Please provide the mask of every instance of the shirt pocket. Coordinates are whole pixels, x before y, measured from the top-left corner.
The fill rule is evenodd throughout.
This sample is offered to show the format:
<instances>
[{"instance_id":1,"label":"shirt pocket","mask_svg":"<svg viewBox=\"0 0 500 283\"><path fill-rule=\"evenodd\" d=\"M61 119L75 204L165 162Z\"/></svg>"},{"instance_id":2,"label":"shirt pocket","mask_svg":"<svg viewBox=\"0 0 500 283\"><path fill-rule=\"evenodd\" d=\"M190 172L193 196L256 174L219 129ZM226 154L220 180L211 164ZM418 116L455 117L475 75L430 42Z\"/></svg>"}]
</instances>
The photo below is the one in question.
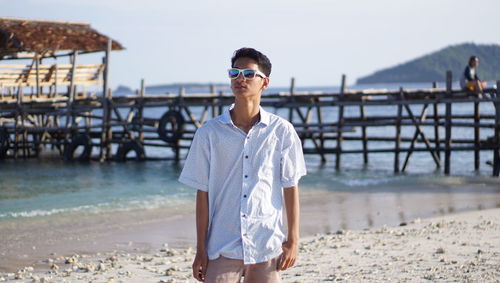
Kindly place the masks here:
<instances>
[{"instance_id":1,"label":"shirt pocket","mask_svg":"<svg viewBox=\"0 0 500 283\"><path fill-rule=\"evenodd\" d=\"M275 173L279 172L280 164L280 154L279 141L274 135L270 136L264 141L259 144L255 151L255 159L260 180L267 179L270 181L280 175Z\"/></svg>"}]
</instances>

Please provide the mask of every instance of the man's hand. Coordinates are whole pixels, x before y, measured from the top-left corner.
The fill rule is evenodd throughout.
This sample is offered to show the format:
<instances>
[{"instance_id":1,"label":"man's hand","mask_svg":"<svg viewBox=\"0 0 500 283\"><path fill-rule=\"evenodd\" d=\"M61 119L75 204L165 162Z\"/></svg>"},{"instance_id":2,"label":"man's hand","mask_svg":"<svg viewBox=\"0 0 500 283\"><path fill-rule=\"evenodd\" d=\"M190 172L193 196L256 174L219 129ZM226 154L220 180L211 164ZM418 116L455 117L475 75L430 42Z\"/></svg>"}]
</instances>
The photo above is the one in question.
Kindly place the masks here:
<instances>
[{"instance_id":1,"label":"man's hand","mask_svg":"<svg viewBox=\"0 0 500 283\"><path fill-rule=\"evenodd\" d=\"M282 246L283 252L280 257L278 262L278 266L277 269L280 270L285 270L293 266L294 265L297 258L298 252L298 245L297 243L293 243L286 241Z\"/></svg>"},{"instance_id":2,"label":"man's hand","mask_svg":"<svg viewBox=\"0 0 500 283\"><path fill-rule=\"evenodd\" d=\"M207 252L197 252L194 261L192 265L193 275L193 277L199 281L203 281L205 280L205 276L207 269L208 261L208 257L206 253Z\"/></svg>"}]
</instances>

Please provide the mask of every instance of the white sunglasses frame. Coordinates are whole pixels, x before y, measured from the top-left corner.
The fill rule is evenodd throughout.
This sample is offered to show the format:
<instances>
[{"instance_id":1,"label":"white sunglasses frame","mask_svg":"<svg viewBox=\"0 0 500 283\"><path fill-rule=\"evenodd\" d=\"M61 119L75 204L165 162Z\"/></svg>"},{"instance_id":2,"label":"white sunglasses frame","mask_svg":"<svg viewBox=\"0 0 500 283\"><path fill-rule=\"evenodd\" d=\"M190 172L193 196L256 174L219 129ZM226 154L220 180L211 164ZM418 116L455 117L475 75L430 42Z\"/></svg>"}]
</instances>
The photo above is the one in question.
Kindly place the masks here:
<instances>
[{"instance_id":1,"label":"white sunglasses frame","mask_svg":"<svg viewBox=\"0 0 500 283\"><path fill-rule=\"evenodd\" d=\"M249 70L255 71L255 76L252 78L248 78L243 75L243 78L247 80L253 80L258 75L262 77L263 78L267 78L267 76L265 74L258 70L248 68L246 69L230 68L226 71L229 73L230 70L237 70L239 71L238 75L234 78L228 77L231 79L231 80L236 79L242 75L244 71ZM228 73L228 76L230 75Z\"/></svg>"}]
</instances>

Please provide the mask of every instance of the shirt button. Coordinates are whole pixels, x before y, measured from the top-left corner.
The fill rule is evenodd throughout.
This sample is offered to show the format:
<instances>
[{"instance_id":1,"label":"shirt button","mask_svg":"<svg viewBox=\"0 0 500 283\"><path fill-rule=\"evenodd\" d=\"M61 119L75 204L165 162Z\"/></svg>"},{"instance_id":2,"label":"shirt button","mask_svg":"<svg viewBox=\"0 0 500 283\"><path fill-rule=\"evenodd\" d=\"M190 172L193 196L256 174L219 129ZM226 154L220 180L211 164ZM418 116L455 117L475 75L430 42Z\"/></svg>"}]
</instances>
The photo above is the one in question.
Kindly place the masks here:
<instances>
[{"instance_id":1,"label":"shirt button","mask_svg":"<svg viewBox=\"0 0 500 283\"><path fill-rule=\"evenodd\" d=\"M246 194L242 197L246 198L248 196Z\"/></svg>"},{"instance_id":2,"label":"shirt button","mask_svg":"<svg viewBox=\"0 0 500 283\"><path fill-rule=\"evenodd\" d=\"M246 178L248 178L248 175L243 176Z\"/></svg>"},{"instance_id":3,"label":"shirt button","mask_svg":"<svg viewBox=\"0 0 500 283\"><path fill-rule=\"evenodd\" d=\"M247 155L244 157L247 159L250 157Z\"/></svg>"},{"instance_id":4,"label":"shirt button","mask_svg":"<svg viewBox=\"0 0 500 283\"><path fill-rule=\"evenodd\" d=\"M247 216L244 214L241 216L244 218Z\"/></svg>"}]
</instances>

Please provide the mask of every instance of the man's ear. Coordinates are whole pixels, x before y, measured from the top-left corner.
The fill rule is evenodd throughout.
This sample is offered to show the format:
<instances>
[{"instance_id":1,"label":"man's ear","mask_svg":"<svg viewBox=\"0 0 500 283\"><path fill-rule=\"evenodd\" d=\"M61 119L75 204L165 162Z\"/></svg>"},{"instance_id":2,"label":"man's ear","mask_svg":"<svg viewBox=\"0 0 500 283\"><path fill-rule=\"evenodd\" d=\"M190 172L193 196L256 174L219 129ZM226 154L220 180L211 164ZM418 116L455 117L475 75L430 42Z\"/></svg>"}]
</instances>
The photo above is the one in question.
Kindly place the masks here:
<instances>
[{"instance_id":1,"label":"man's ear","mask_svg":"<svg viewBox=\"0 0 500 283\"><path fill-rule=\"evenodd\" d=\"M270 79L268 78L263 78L263 83L262 90L267 89L269 85Z\"/></svg>"}]
</instances>

